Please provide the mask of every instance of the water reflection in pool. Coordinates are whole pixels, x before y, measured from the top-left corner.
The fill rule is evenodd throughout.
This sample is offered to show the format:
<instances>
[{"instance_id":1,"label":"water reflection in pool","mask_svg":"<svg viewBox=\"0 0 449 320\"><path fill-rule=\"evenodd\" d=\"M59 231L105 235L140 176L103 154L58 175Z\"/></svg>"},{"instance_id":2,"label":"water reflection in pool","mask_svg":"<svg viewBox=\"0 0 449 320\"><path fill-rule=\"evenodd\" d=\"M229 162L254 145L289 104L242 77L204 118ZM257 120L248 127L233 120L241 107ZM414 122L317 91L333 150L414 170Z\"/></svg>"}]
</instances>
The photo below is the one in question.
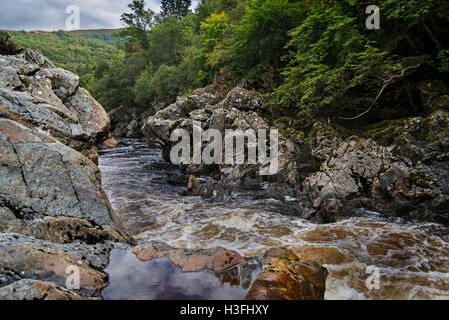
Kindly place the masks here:
<instances>
[{"instance_id":1,"label":"water reflection in pool","mask_svg":"<svg viewBox=\"0 0 449 320\"><path fill-rule=\"evenodd\" d=\"M246 263L219 273L207 270L193 273L182 273L180 268L174 265L166 258L157 259L145 262L140 261L130 250L115 249L111 252L109 267L105 270L109 275L109 286L103 290L102 295L105 300L152 300L238 300L243 299L260 271L259 263L255 260L251 260Z\"/></svg>"}]
</instances>

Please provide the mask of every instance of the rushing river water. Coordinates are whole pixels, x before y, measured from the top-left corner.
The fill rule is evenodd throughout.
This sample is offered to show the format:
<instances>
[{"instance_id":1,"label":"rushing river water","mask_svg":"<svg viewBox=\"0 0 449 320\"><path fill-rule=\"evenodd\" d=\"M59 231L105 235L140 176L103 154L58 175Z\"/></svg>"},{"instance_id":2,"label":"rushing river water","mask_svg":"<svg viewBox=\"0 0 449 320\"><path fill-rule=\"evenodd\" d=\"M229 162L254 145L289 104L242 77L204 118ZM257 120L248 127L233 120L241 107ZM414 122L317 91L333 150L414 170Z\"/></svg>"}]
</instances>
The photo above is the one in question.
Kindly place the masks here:
<instances>
[{"instance_id":1,"label":"rushing river water","mask_svg":"<svg viewBox=\"0 0 449 320\"><path fill-rule=\"evenodd\" d=\"M324 265L329 271L325 299L449 299L449 230L437 224L411 223L383 219L375 213L367 211L365 215L325 225L318 225L297 217L282 215L283 203L273 199L253 199L242 192L225 203L213 203L198 197L186 197L182 195L189 177L163 161L160 149L140 141L127 139L119 141L119 147L101 152L99 161L103 186L122 226L138 240L149 240L160 241L181 248L209 248L219 246L234 250L247 256L259 255L269 248L283 246L290 248L303 259L316 261ZM366 273L367 266L376 266L380 269L379 289L367 289L366 280L371 275ZM150 282L159 276L163 280L166 261L158 261L140 268L151 270ZM182 286L173 291L164 286L160 297L148 294L147 298L175 297L180 296L194 298L195 294L178 292ZM135 259L122 253L114 253L121 259L111 259L110 271L120 269L116 261ZM190 283L173 268L170 278L185 283ZM199 297L214 298L214 292L208 292ZM294 204L295 199L284 199L287 203ZM111 297L118 297L110 291Z\"/></svg>"}]
</instances>

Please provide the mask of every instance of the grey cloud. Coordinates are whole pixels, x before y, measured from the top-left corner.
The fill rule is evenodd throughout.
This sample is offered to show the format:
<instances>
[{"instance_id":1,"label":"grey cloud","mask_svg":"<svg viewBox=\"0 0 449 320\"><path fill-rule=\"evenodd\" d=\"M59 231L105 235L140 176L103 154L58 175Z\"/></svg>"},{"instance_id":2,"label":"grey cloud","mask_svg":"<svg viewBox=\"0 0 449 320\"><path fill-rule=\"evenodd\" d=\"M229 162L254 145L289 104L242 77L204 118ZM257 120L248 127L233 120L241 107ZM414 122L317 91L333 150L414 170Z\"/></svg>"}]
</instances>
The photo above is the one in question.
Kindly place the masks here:
<instances>
[{"instance_id":1,"label":"grey cloud","mask_svg":"<svg viewBox=\"0 0 449 320\"><path fill-rule=\"evenodd\" d=\"M0 29L17 30L64 30L67 16L66 9L69 5L75 5L79 7L80 11L80 29L86 29L109 28L119 28L124 26L119 19L122 13L128 11L127 5L131 0L11 0L0 0ZM147 0L147 6L154 11L159 11L160 4L158 0Z\"/></svg>"}]
</instances>

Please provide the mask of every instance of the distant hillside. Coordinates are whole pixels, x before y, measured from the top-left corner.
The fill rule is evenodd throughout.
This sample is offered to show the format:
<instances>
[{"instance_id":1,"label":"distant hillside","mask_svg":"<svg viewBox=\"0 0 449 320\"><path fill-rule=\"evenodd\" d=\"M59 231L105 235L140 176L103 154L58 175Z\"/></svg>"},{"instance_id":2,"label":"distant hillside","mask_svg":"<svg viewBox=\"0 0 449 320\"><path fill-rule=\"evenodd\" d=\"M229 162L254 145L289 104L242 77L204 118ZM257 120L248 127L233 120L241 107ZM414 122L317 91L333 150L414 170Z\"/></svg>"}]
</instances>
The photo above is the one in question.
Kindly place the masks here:
<instances>
[{"instance_id":1,"label":"distant hillside","mask_svg":"<svg viewBox=\"0 0 449 320\"><path fill-rule=\"evenodd\" d=\"M80 75L82 85L86 87L95 70L98 65L108 63L110 58L116 50L115 46L107 43L109 35L112 39L112 34L103 33L105 37L103 41L95 38L102 33L89 33L85 34L73 32L57 31L53 32L39 31L33 31L29 32L21 31L8 31L14 41L25 48L29 48L37 50L52 60L57 66L62 67Z\"/></svg>"},{"instance_id":2,"label":"distant hillside","mask_svg":"<svg viewBox=\"0 0 449 320\"><path fill-rule=\"evenodd\" d=\"M70 31L71 34L75 34L82 35L88 38L96 40L101 41L110 45L116 45L117 43L121 43L125 40L123 37L119 37L114 35L122 29L95 29L93 30L80 30Z\"/></svg>"},{"instance_id":3,"label":"distant hillside","mask_svg":"<svg viewBox=\"0 0 449 320\"><path fill-rule=\"evenodd\" d=\"M70 33L77 34L84 34L82 35L89 34L110 34L115 33L123 29L85 29L83 30L78 30L70 31Z\"/></svg>"}]
</instances>

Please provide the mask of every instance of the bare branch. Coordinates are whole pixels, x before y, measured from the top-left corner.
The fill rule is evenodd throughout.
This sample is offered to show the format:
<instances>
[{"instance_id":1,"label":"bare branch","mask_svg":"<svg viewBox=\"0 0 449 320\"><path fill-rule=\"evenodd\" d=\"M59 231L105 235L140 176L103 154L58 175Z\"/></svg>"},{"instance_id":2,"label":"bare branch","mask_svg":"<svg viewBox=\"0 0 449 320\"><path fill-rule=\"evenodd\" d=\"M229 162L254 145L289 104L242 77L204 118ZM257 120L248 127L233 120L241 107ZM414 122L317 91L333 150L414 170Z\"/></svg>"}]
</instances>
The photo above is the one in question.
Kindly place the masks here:
<instances>
[{"instance_id":1,"label":"bare branch","mask_svg":"<svg viewBox=\"0 0 449 320\"><path fill-rule=\"evenodd\" d=\"M347 118L341 117L339 117L339 119L346 120L353 120L357 119L370 112L373 107L377 102L382 95L385 90L395 79L402 78L405 74L405 72L411 69L416 69L420 67L421 63L417 64L419 65L410 66L403 69L402 69L400 74L398 75L394 75L384 81L384 84L382 88L376 97L374 101L367 110L366 110L360 114L354 117Z\"/></svg>"}]
</instances>

